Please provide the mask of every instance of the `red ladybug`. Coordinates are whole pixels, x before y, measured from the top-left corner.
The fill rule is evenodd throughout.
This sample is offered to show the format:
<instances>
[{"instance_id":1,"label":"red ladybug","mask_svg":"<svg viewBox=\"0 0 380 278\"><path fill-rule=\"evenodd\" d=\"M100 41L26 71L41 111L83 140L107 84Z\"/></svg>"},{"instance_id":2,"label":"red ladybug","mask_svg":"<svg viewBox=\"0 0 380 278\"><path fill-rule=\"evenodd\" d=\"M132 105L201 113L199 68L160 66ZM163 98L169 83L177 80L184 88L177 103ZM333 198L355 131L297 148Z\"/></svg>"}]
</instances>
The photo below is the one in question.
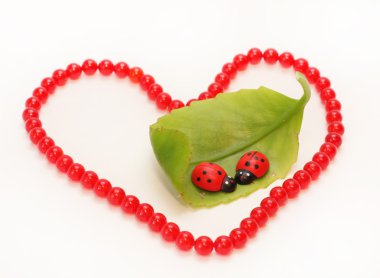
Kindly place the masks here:
<instances>
[{"instance_id":1,"label":"red ladybug","mask_svg":"<svg viewBox=\"0 0 380 278\"><path fill-rule=\"evenodd\" d=\"M269 168L269 161L267 157L263 154L259 152L255 151L251 151L246 153L241 157L236 166L236 173L235 180L238 184L245 185L250 184L254 180L261 177L265 175Z\"/></svg>"},{"instance_id":2,"label":"red ladybug","mask_svg":"<svg viewBox=\"0 0 380 278\"><path fill-rule=\"evenodd\" d=\"M216 191L231 192L235 191L237 185L235 181L232 177L228 176L225 170L220 166L214 163L210 162L202 162L195 167L192 173L191 177L193 184L202 189L207 191L216 192Z\"/></svg>"}]
</instances>

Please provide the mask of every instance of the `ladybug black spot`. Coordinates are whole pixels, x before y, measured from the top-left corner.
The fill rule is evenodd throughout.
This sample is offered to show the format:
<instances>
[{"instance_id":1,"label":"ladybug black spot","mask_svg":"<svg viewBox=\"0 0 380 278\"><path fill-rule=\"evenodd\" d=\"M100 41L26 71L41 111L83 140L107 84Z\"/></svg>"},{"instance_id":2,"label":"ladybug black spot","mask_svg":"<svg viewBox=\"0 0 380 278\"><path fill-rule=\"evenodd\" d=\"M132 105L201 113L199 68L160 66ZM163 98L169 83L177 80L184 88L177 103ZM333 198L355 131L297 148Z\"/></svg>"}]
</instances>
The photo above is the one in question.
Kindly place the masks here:
<instances>
[{"instance_id":1,"label":"ladybug black spot","mask_svg":"<svg viewBox=\"0 0 380 278\"><path fill-rule=\"evenodd\" d=\"M222 172L219 170L217 171L218 175L222 175Z\"/></svg>"},{"instance_id":2,"label":"ladybug black spot","mask_svg":"<svg viewBox=\"0 0 380 278\"><path fill-rule=\"evenodd\" d=\"M247 167L251 165L250 162L251 161L247 161L245 164L246 167L247 165Z\"/></svg>"},{"instance_id":3,"label":"ladybug black spot","mask_svg":"<svg viewBox=\"0 0 380 278\"><path fill-rule=\"evenodd\" d=\"M256 163L254 166L255 169L258 169L259 167L258 163L257 165Z\"/></svg>"},{"instance_id":4,"label":"ladybug black spot","mask_svg":"<svg viewBox=\"0 0 380 278\"><path fill-rule=\"evenodd\" d=\"M246 154L249 156L251 156L253 154L250 152Z\"/></svg>"},{"instance_id":5,"label":"ladybug black spot","mask_svg":"<svg viewBox=\"0 0 380 278\"><path fill-rule=\"evenodd\" d=\"M210 163L208 164L213 165L215 163Z\"/></svg>"},{"instance_id":6,"label":"ladybug black spot","mask_svg":"<svg viewBox=\"0 0 380 278\"><path fill-rule=\"evenodd\" d=\"M264 159L260 159L262 160L260 161L264 163L266 161Z\"/></svg>"},{"instance_id":7,"label":"ladybug black spot","mask_svg":"<svg viewBox=\"0 0 380 278\"><path fill-rule=\"evenodd\" d=\"M253 158L256 160L260 159L256 156Z\"/></svg>"},{"instance_id":8,"label":"ladybug black spot","mask_svg":"<svg viewBox=\"0 0 380 278\"><path fill-rule=\"evenodd\" d=\"M203 171L202 174L205 175L208 173L205 171Z\"/></svg>"},{"instance_id":9,"label":"ladybug black spot","mask_svg":"<svg viewBox=\"0 0 380 278\"><path fill-rule=\"evenodd\" d=\"M211 179L208 179L207 182L210 183L211 183Z\"/></svg>"},{"instance_id":10,"label":"ladybug black spot","mask_svg":"<svg viewBox=\"0 0 380 278\"><path fill-rule=\"evenodd\" d=\"M201 179L199 178L201 177L197 177L196 181L197 179L198 183Z\"/></svg>"}]
</instances>

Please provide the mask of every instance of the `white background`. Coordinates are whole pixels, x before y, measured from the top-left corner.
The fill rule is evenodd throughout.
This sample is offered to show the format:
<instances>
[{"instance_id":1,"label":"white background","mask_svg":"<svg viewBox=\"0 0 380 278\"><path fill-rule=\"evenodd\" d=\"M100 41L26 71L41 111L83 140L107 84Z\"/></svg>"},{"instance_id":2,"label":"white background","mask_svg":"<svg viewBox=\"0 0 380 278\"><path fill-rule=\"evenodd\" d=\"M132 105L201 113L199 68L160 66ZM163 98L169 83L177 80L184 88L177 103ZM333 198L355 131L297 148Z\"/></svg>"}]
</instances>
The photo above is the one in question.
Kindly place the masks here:
<instances>
[{"instance_id":1,"label":"white background","mask_svg":"<svg viewBox=\"0 0 380 278\"><path fill-rule=\"evenodd\" d=\"M130 277L131 273L143 277L211 277L341 277L380 277L380 246L379 121L380 117L378 84L380 55L378 1L187 1L53 1L28 1L0 0L0 273L0 277ZM304 57L330 79L342 104L346 131L340 152L324 174L296 199L289 202L245 248L225 257L214 255L206 258L178 251L173 244L165 243L145 226L73 183L49 164L28 139L21 116L25 100L44 77L72 62L81 63L85 58L123 60L133 66L140 66L155 77L174 98L189 99L204 91L225 62L230 61L235 54L248 51L252 47L274 47L281 51L292 51L296 57ZM158 166L151 149L148 134L148 128L161 114L138 87L125 80L97 77L81 79L57 90L42 110L41 115L46 130L66 152L116 185L152 204L184 229L192 231L195 236L206 234L214 238L231 230L257 205L273 186L227 205L209 209L193 210L182 205L171 195L170 184ZM233 82L230 91L264 85L294 97L299 97L303 91L294 79L294 73L275 66L260 65L249 69ZM306 110L300 137L299 159L291 172L301 167L319 147L325 135L324 110L315 92Z\"/></svg>"}]
</instances>

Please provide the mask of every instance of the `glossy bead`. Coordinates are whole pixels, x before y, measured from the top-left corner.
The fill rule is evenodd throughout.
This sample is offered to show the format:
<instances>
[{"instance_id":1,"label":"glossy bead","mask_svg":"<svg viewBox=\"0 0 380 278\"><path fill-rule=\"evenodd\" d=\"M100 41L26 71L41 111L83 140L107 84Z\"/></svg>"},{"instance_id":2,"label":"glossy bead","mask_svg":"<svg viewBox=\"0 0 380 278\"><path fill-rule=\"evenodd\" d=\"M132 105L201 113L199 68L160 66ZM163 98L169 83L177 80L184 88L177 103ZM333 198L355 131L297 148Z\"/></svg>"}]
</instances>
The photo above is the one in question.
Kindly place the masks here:
<instances>
[{"instance_id":1,"label":"glossy bead","mask_svg":"<svg viewBox=\"0 0 380 278\"><path fill-rule=\"evenodd\" d=\"M271 48L267 49L266 49L263 54L264 61L268 64L275 64L277 62L278 58L278 53L275 49Z\"/></svg>"},{"instance_id":2,"label":"glossy bead","mask_svg":"<svg viewBox=\"0 0 380 278\"><path fill-rule=\"evenodd\" d=\"M200 94L198 98L198 100L201 100L210 99L214 97L214 95L208 92L204 92Z\"/></svg>"},{"instance_id":3,"label":"glossy bead","mask_svg":"<svg viewBox=\"0 0 380 278\"><path fill-rule=\"evenodd\" d=\"M236 78L235 77L237 73L237 67L232 63L227 63L223 66L222 71L222 72L228 75L230 79Z\"/></svg>"},{"instance_id":4,"label":"glossy bead","mask_svg":"<svg viewBox=\"0 0 380 278\"><path fill-rule=\"evenodd\" d=\"M45 88L45 89L48 93L49 94L53 94L56 88L56 85L53 79L49 77L45 78L41 81L41 87Z\"/></svg>"},{"instance_id":5,"label":"glossy bead","mask_svg":"<svg viewBox=\"0 0 380 278\"><path fill-rule=\"evenodd\" d=\"M140 202L138 198L132 195L128 195L126 196L125 196L121 204L121 207L124 212L130 214L135 214L140 204Z\"/></svg>"},{"instance_id":6,"label":"glossy bead","mask_svg":"<svg viewBox=\"0 0 380 278\"><path fill-rule=\"evenodd\" d=\"M68 177L73 181L78 182L81 180L85 172L85 170L84 166L78 163L73 163L69 168L67 172Z\"/></svg>"},{"instance_id":7,"label":"glossy bead","mask_svg":"<svg viewBox=\"0 0 380 278\"><path fill-rule=\"evenodd\" d=\"M288 197L289 198L293 198L297 197L301 189L300 185L297 180L290 178L284 181L282 186L286 192Z\"/></svg>"},{"instance_id":8,"label":"glossy bead","mask_svg":"<svg viewBox=\"0 0 380 278\"><path fill-rule=\"evenodd\" d=\"M158 95L155 101L156 103L157 108L159 108L161 110L167 110L172 100L171 96L168 94L163 92Z\"/></svg>"},{"instance_id":9,"label":"glossy bead","mask_svg":"<svg viewBox=\"0 0 380 278\"><path fill-rule=\"evenodd\" d=\"M256 48L253 48L248 51L247 56L250 63L256 65L254 64L258 64L261 60L263 55L260 49Z\"/></svg>"},{"instance_id":10,"label":"glossy bead","mask_svg":"<svg viewBox=\"0 0 380 278\"><path fill-rule=\"evenodd\" d=\"M316 82L315 87L316 85L316 88L319 93L325 88L330 87L331 83L329 79L325 77L320 77Z\"/></svg>"},{"instance_id":11,"label":"glossy bead","mask_svg":"<svg viewBox=\"0 0 380 278\"><path fill-rule=\"evenodd\" d=\"M33 96L33 97L28 98L25 103L25 107L27 108L31 108L36 110L39 111L41 107L41 103L39 99Z\"/></svg>"},{"instance_id":12,"label":"glossy bead","mask_svg":"<svg viewBox=\"0 0 380 278\"><path fill-rule=\"evenodd\" d=\"M333 122L328 125L328 132L333 132L337 133L341 135L343 135L345 130L343 124L340 122Z\"/></svg>"},{"instance_id":13,"label":"glossy bead","mask_svg":"<svg viewBox=\"0 0 380 278\"><path fill-rule=\"evenodd\" d=\"M318 178L320 174L322 169L321 168L318 163L314 162L315 161L310 161L305 164L303 169L307 172L308 172L311 177L312 181L313 180L319 179Z\"/></svg>"},{"instance_id":14,"label":"glossy bead","mask_svg":"<svg viewBox=\"0 0 380 278\"><path fill-rule=\"evenodd\" d=\"M147 91L150 87L152 85L155 83L155 79L150 75L143 75L140 80L140 85L142 89Z\"/></svg>"},{"instance_id":15,"label":"glossy bead","mask_svg":"<svg viewBox=\"0 0 380 278\"><path fill-rule=\"evenodd\" d=\"M222 72L223 73L219 73L215 78L215 82L221 84L224 89L228 87L230 83L230 79L228 75Z\"/></svg>"},{"instance_id":16,"label":"glossy bead","mask_svg":"<svg viewBox=\"0 0 380 278\"><path fill-rule=\"evenodd\" d=\"M46 153L46 158L47 156L48 161L55 164L58 159L63 155L63 151L60 147L56 146L53 146L48 149Z\"/></svg>"},{"instance_id":17,"label":"glossy bead","mask_svg":"<svg viewBox=\"0 0 380 278\"><path fill-rule=\"evenodd\" d=\"M326 153L320 152L316 152L318 153L315 153L312 159L315 162L320 166L322 170L325 170L329 164L330 160Z\"/></svg>"},{"instance_id":18,"label":"glossy bead","mask_svg":"<svg viewBox=\"0 0 380 278\"><path fill-rule=\"evenodd\" d=\"M337 152L337 148L334 144L330 143L327 142L327 143L322 144L320 148L320 151L327 154L329 157L331 161L335 156Z\"/></svg>"},{"instance_id":19,"label":"glossy bead","mask_svg":"<svg viewBox=\"0 0 380 278\"><path fill-rule=\"evenodd\" d=\"M328 87L326 88L325 88L321 91L320 96L322 102L324 103L331 99L335 99L336 95L334 90L332 88Z\"/></svg>"},{"instance_id":20,"label":"glossy bead","mask_svg":"<svg viewBox=\"0 0 380 278\"><path fill-rule=\"evenodd\" d=\"M44 129L40 127L37 127L33 129L29 132L30 141L31 140L33 144L37 144L40 140L46 136L46 133Z\"/></svg>"},{"instance_id":21,"label":"glossy bead","mask_svg":"<svg viewBox=\"0 0 380 278\"><path fill-rule=\"evenodd\" d=\"M236 228L231 231L229 236L231 240L234 247L235 248L239 249L244 247L248 239L248 235L244 229L240 228Z\"/></svg>"},{"instance_id":22,"label":"glossy bead","mask_svg":"<svg viewBox=\"0 0 380 278\"><path fill-rule=\"evenodd\" d=\"M157 84L152 84L149 88L147 92L147 94L149 98L149 99L154 100L156 99L159 94L163 92L163 87L162 89L161 85Z\"/></svg>"},{"instance_id":23,"label":"glossy bead","mask_svg":"<svg viewBox=\"0 0 380 278\"><path fill-rule=\"evenodd\" d=\"M212 240L207 236L201 236L197 238L194 244L194 248L196 252L200 255L204 256L208 255L213 251L214 245Z\"/></svg>"},{"instance_id":24,"label":"glossy bead","mask_svg":"<svg viewBox=\"0 0 380 278\"><path fill-rule=\"evenodd\" d=\"M325 107L327 112L337 110L335 111L340 111L341 109L341 103L336 99L331 99L326 102Z\"/></svg>"},{"instance_id":25,"label":"glossy bead","mask_svg":"<svg viewBox=\"0 0 380 278\"><path fill-rule=\"evenodd\" d=\"M174 110L184 107L184 103L182 101L178 100L173 100L170 104L168 108L168 110L170 113L173 109Z\"/></svg>"},{"instance_id":26,"label":"glossy bead","mask_svg":"<svg viewBox=\"0 0 380 278\"><path fill-rule=\"evenodd\" d=\"M41 121L37 118L32 118L28 119L25 123L25 127L27 132L29 133L30 131L31 130L35 128L36 127L41 127L42 125Z\"/></svg>"},{"instance_id":27,"label":"glossy bead","mask_svg":"<svg viewBox=\"0 0 380 278\"><path fill-rule=\"evenodd\" d=\"M223 86L221 84L217 83L213 83L209 85L208 90L209 93L215 96L218 94L223 92Z\"/></svg>"},{"instance_id":28,"label":"glossy bead","mask_svg":"<svg viewBox=\"0 0 380 278\"><path fill-rule=\"evenodd\" d=\"M254 237L256 234L259 228L258 224L257 223L253 218L249 217L244 219L243 219L240 224L240 228L244 230L247 234L250 237Z\"/></svg>"},{"instance_id":29,"label":"glossy bead","mask_svg":"<svg viewBox=\"0 0 380 278\"><path fill-rule=\"evenodd\" d=\"M216 252L217 253L221 255L228 255L233 249L233 244L231 240L228 236L220 236L216 238L214 244L214 248Z\"/></svg>"},{"instance_id":30,"label":"glossy bead","mask_svg":"<svg viewBox=\"0 0 380 278\"><path fill-rule=\"evenodd\" d=\"M38 110L31 108L26 108L23 112L22 117L24 121L26 121L32 118L37 118L39 117L39 113Z\"/></svg>"},{"instance_id":31,"label":"glossy bead","mask_svg":"<svg viewBox=\"0 0 380 278\"><path fill-rule=\"evenodd\" d=\"M93 188L94 193L98 196L103 198L107 197L108 194L112 187L111 183L108 180L104 179L99 179L96 183L94 187Z\"/></svg>"},{"instance_id":32,"label":"glossy bead","mask_svg":"<svg viewBox=\"0 0 380 278\"><path fill-rule=\"evenodd\" d=\"M124 78L128 76L130 70L128 64L124 62L118 62L114 67L114 71L117 77L122 78Z\"/></svg>"},{"instance_id":33,"label":"glossy bead","mask_svg":"<svg viewBox=\"0 0 380 278\"><path fill-rule=\"evenodd\" d=\"M131 81L135 83L139 83L141 78L144 74L143 70L141 68L137 67L132 67L131 69L130 67L129 76Z\"/></svg>"},{"instance_id":34,"label":"glossy bead","mask_svg":"<svg viewBox=\"0 0 380 278\"><path fill-rule=\"evenodd\" d=\"M75 63L72 63L68 65L66 69L67 76L72 80L76 80L79 79L82 73L82 69L81 66Z\"/></svg>"},{"instance_id":35,"label":"glossy bead","mask_svg":"<svg viewBox=\"0 0 380 278\"><path fill-rule=\"evenodd\" d=\"M326 116L326 120L328 123L337 122L341 122L342 120L342 113L341 115L340 111L330 111L328 112L327 112Z\"/></svg>"},{"instance_id":36,"label":"glossy bead","mask_svg":"<svg viewBox=\"0 0 380 278\"><path fill-rule=\"evenodd\" d=\"M46 102L48 98L48 94L47 90L43 87L37 87L33 92L33 96L39 99L41 103L45 103Z\"/></svg>"},{"instance_id":37,"label":"glossy bead","mask_svg":"<svg viewBox=\"0 0 380 278\"><path fill-rule=\"evenodd\" d=\"M135 214L137 219L142 222L148 222L149 220L152 216L154 212L154 210L152 206L146 203L143 203L138 206L138 207Z\"/></svg>"},{"instance_id":38,"label":"glossy bead","mask_svg":"<svg viewBox=\"0 0 380 278\"><path fill-rule=\"evenodd\" d=\"M275 215L279 208L279 205L276 200L272 197L266 197L261 201L260 206L261 207L265 210L270 217Z\"/></svg>"},{"instance_id":39,"label":"glossy bead","mask_svg":"<svg viewBox=\"0 0 380 278\"><path fill-rule=\"evenodd\" d=\"M317 81L320 77L320 73L318 69L314 67L309 67L306 72L305 74L307 79L308 79L309 83L313 84L317 82Z\"/></svg>"},{"instance_id":40,"label":"glossy bead","mask_svg":"<svg viewBox=\"0 0 380 278\"><path fill-rule=\"evenodd\" d=\"M42 154L45 154L49 148L50 148L55 145L55 143L53 139L49 137L43 137L38 143L38 148Z\"/></svg>"},{"instance_id":41,"label":"glossy bead","mask_svg":"<svg viewBox=\"0 0 380 278\"><path fill-rule=\"evenodd\" d=\"M327 134L325 138L325 142L331 143L335 145L338 149L341 146L342 142L342 138L339 134L334 132L331 132Z\"/></svg>"},{"instance_id":42,"label":"glossy bead","mask_svg":"<svg viewBox=\"0 0 380 278\"><path fill-rule=\"evenodd\" d=\"M63 154L56 162L56 166L59 171L63 173L67 173L70 167L73 163L73 159L68 155Z\"/></svg>"},{"instance_id":43,"label":"glossy bead","mask_svg":"<svg viewBox=\"0 0 380 278\"><path fill-rule=\"evenodd\" d=\"M299 170L293 175L293 179L295 179L300 185L301 189L307 189L311 182L311 177L308 172L307 172L304 170Z\"/></svg>"},{"instance_id":44,"label":"glossy bead","mask_svg":"<svg viewBox=\"0 0 380 278\"><path fill-rule=\"evenodd\" d=\"M293 55L289 52L283 52L279 57L279 62L284 68L288 68L292 66L293 66L294 60L294 59Z\"/></svg>"},{"instance_id":45,"label":"glossy bead","mask_svg":"<svg viewBox=\"0 0 380 278\"><path fill-rule=\"evenodd\" d=\"M88 59L84 61L82 65L82 69L84 73L84 74L89 75L94 75L96 72L98 68L97 62L91 59Z\"/></svg>"},{"instance_id":46,"label":"glossy bead","mask_svg":"<svg viewBox=\"0 0 380 278\"><path fill-rule=\"evenodd\" d=\"M306 74L306 72L309 67L308 61L307 60L303 58L300 58L295 60L293 66L295 71L298 71L304 74Z\"/></svg>"},{"instance_id":47,"label":"glossy bead","mask_svg":"<svg viewBox=\"0 0 380 278\"><path fill-rule=\"evenodd\" d=\"M239 54L235 56L233 60L233 64L236 66L237 70L241 71L246 69L248 64L248 57L243 54Z\"/></svg>"},{"instance_id":48,"label":"glossy bead","mask_svg":"<svg viewBox=\"0 0 380 278\"><path fill-rule=\"evenodd\" d=\"M98 68L99 72L104 76L108 76L112 74L114 70L114 66L112 62L111 61L106 59L107 60L103 60L99 63Z\"/></svg>"},{"instance_id":49,"label":"glossy bead","mask_svg":"<svg viewBox=\"0 0 380 278\"><path fill-rule=\"evenodd\" d=\"M192 249L194 245L194 238L192 234L190 232L186 231L181 231L178 235L176 239L176 244L177 248L183 251L188 251Z\"/></svg>"},{"instance_id":50,"label":"glossy bead","mask_svg":"<svg viewBox=\"0 0 380 278\"><path fill-rule=\"evenodd\" d=\"M80 182L81 182L82 186L87 189L93 189L98 180L98 176L95 172L91 171L86 171L83 175Z\"/></svg>"},{"instance_id":51,"label":"glossy bead","mask_svg":"<svg viewBox=\"0 0 380 278\"><path fill-rule=\"evenodd\" d=\"M107 196L107 199L110 204L116 206L120 206L126 195L124 190L122 188L118 187L112 187L109 192Z\"/></svg>"},{"instance_id":52,"label":"glossy bead","mask_svg":"<svg viewBox=\"0 0 380 278\"><path fill-rule=\"evenodd\" d=\"M58 86L63 86L67 83L68 77L68 76L65 70L59 69L55 71L54 70L52 77L54 81L54 83Z\"/></svg>"},{"instance_id":53,"label":"glossy bead","mask_svg":"<svg viewBox=\"0 0 380 278\"><path fill-rule=\"evenodd\" d=\"M253 209L250 214L250 217L255 220L257 224L261 227L265 226L265 225L268 220L268 215L266 211L262 208L261 207L257 207Z\"/></svg>"},{"instance_id":54,"label":"glossy bead","mask_svg":"<svg viewBox=\"0 0 380 278\"><path fill-rule=\"evenodd\" d=\"M272 188L270 192L270 197L274 198L280 206L281 206L285 205L288 199L288 197L287 193L284 188L283 188L279 186Z\"/></svg>"},{"instance_id":55,"label":"glossy bead","mask_svg":"<svg viewBox=\"0 0 380 278\"><path fill-rule=\"evenodd\" d=\"M166 216L161 213L154 213L150 219L149 220L148 225L151 230L155 232L160 232L162 228L167 222Z\"/></svg>"},{"instance_id":56,"label":"glossy bead","mask_svg":"<svg viewBox=\"0 0 380 278\"><path fill-rule=\"evenodd\" d=\"M178 225L172 222L168 222L163 226L161 230L161 234L162 238L166 241L171 242L175 241L180 231Z\"/></svg>"},{"instance_id":57,"label":"glossy bead","mask_svg":"<svg viewBox=\"0 0 380 278\"><path fill-rule=\"evenodd\" d=\"M190 99L186 104L186 106L190 106L192 102L199 100L197 99Z\"/></svg>"}]
</instances>

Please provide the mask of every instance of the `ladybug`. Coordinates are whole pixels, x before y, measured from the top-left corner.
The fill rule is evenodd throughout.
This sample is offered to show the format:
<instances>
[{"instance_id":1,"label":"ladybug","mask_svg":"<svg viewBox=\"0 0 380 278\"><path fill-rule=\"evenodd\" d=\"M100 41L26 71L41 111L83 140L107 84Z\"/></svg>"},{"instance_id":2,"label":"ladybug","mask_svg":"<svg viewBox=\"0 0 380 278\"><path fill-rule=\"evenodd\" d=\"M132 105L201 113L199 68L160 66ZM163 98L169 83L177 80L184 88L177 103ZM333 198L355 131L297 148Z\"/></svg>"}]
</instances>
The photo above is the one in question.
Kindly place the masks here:
<instances>
[{"instance_id":1,"label":"ladybug","mask_svg":"<svg viewBox=\"0 0 380 278\"><path fill-rule=\"evenodd\" d=\"M220 166L214 163L210 162L202 162L195 167L192 173L191 177L193 184L202 189L207 191L216 192L216 191L231 192L235 191L237 185L235 181L232 177L228 176L225 170Z\"/></svg>"},{"instance_id":2,"label":"ladybug","mask_svg":"<svg viewBox=\"0 0 380 278\"><path fill-rule=\"evenodd\" d=\"M242 156L238 162L236 166L236 171L235 180L238 184L245 185L249 184L255 180L265 175L269 168L269 161L267 157L263 154L257 151L249 151Z\"/></svg>"}]
</instances>

